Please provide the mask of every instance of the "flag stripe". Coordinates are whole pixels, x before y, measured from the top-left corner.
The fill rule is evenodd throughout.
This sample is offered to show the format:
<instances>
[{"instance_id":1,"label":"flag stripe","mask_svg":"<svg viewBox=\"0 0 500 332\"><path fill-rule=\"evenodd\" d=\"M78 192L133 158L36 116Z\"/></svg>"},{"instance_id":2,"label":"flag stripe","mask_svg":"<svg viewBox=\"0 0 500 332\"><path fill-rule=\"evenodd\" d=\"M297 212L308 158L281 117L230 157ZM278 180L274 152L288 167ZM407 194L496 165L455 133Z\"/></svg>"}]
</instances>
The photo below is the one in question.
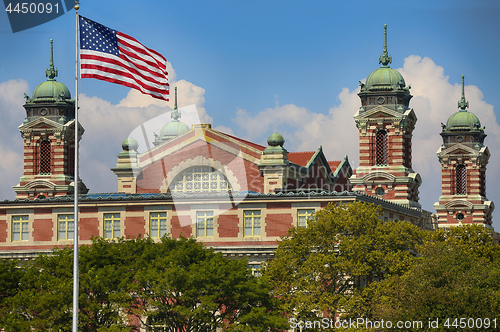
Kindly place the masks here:
<instances>
[{"instance_id":1,"label":"flag stripe","mask_svg":"<svg viewBox=\"0 0 500 332\"><path fill-rule=\"evenodd\" d=\"M167 62L165 58L155 51L148 48L144 46L136 40L129 36L119 32L117 32L117 36L118 42L120 49L124 51L129 50L132 52L136 51L146 55L152 59L148 60L153 64L153 63L161 69L166 70L166 64ZM143 60L139 57L137 58Z\"/></svg>"},{"instance_id":2,"label":"flag stripe","mask_svg":"<svg viewBox=\"0 0 500 332\"><path fill-rule=\"evenodd\" d=\"M145 93L149 92L147 91L155 92L155 94L165 94L165 86L168 86L168 83L160 84L156 83L150 84L152 83L146 84L144 80L137 79L137 76L132 74L128 70L123 70L123 66L112 65L108 63L103 67L103 62L99 61L87 61L86 65L82 65L81 72L81 78L95 78L99 77L99 79L107 75L115 81L114 83L119 80L119 76L123 76L124 80L130 83L135 82L135 86L140 90Z\"/></svg>"},{"instance_id":3,"label":"flag stripe","mask_svg":"<svg viewBox=\"0 0 500 332\"><path fill-rule=\"evenodd\" d=\"M156 98L168 101L169 89L167 68L167 60L159 53L146 47L134 38L130 36L104 26L79 15L80 27L80 52L81 78L93 78L119 84L139 90Z\"/></svg>"},{"instance_id":4,"label":"flag stripe","mask_svg":"<svg viewBox=\"0 0 500 332\"><path fill-rule=\"evenodd\" d=\"M143 66L138 64L131 63L125 56L120 55L120 57L112 56L114 55L94 51L82 50L81 53L81 59L86 61L82 61L82 69L87 63L94 64L99 64L96 62L102 62L102 65L108 64L112 66L121 66L126 70L141 77L141 78L149 81L152 83L157 83L164 84L168 82L165 76L158 76L157 73L152 72Z\"/></svg>"}]
</instances>

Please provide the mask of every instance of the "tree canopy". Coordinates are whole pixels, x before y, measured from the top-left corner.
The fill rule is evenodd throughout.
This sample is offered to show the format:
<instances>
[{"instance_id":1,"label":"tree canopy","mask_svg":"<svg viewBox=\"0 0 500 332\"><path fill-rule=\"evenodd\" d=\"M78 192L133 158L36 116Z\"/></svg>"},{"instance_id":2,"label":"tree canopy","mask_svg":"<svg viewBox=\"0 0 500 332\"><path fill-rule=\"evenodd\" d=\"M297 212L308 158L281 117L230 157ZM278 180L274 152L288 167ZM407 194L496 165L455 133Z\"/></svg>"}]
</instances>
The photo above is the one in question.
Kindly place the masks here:
<instances>
[{"instance_id":1,"label":"tree canopy","mask_svg":"<svg viewBox=\"0 0 500 332\"><path fill-rule=\"evenodd\" d=\"M492 231L481 226L464 226L427 232L405 221L382 221L380 208L357 202L352 204L330 205L315 214L306 228L293 228L279 245L275 258L264 270L264 275L271 280L273 294L282 300L281 308L293 322L292 327L300 322L311 331L319 331L333 326L335 319L356 324L335 325L335 329L353 331L409 331L482 330L488 325L493 331L500 328L500 246L492 242ZM316 325L305 325L307 322L320 322ZM397 322L410 325L397 326ZM333 319L324 321L325 317Z\"/></svg>"},{"instance_id":2,"label":"tree canopy","mask_svg":"<svg viewBox=\"0 0 500 332\"><path fill-rule=\"evenodd\" d=\"M411 223L395 221L382 222L380 218L380 208L362 203L356 202L351 204L329 205L316 213L306 228L292 228L284 239L280 242L273 261L267 267L263 273L271 280L274 295L282 300L282 309L291 316L307 319L322 317L325 313L333 317L337 313L345 312L345 308L357 304L364 281L382 280L394 274L398 274L407 269L411 263L413 254L422 239L422 231Z\"/></svg>"},{"instance_id":3,"label":"tree canopy","mask_svg":"<svg viewBox=\"0 0 500 332\"><path fill-rule=\"evenodd\" d=\"M269 296L269 288L264 279L252 276L245 260L230 260L198 243L193 239L175 239L164 237L158 244L150 239L140 239L111 241L94 238L93 245L80 247L80 264L79 331L136 331L140 327L162 326L165 331L205 331L219 329L226 331L261 331L266 329L275 330L284 328L287 321L276 312L275 298ZM25 265L18 265L14 262L0 261L0 326L9 331L71 331L72 285L72 248L56 249L51 255L42 255Z\"/></svg>"}]
</instances>

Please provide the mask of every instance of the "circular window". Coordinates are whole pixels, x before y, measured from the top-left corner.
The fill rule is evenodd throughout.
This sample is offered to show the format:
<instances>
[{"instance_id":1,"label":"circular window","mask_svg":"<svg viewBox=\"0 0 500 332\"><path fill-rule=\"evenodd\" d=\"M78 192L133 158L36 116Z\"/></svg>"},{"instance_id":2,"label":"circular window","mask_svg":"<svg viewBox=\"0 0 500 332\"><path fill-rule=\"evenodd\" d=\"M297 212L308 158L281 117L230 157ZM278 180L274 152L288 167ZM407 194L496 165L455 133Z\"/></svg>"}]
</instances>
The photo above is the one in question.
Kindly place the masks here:
<instances>
[{"instance_id":1,"label":"circular window","mask_svg":"<svg viewBox=\"0 0 500 332\"><path fill-rule=\"evenodd\" d=\"M378 104L383 104L385 102L385 98L383 96L379 96L377 100Z\"/></svg>"},{"instance_id":2,"label":"circular window","mask_svg":"<svg viewBox=\"0 0 500 332\"><path fill-rule=\"evenodd\" d=\"M462 136L458 136L457 138L457 142L461 143L462 141L463 143L464 138Z\"/></svg>"},{"instance_id":3,"label":"circular window","mask_svg":"<svg viewBox=\"0 0 500 332\"><path fill-rule=\"evenodd\" d=\"M456 218L458 221L462 221L465 217L463 213L458 213L456 214Z\"/></svg>"},{"instance_id":4,"label":"circular window","mask_svg":"<svg viewBox=\"0 0 500 332\"><path fill-rule=\"evenodd\" d=\"M382 196L386 193L385 192L384 188L380 187L378 187L375 192L377 194L375 195Z\"/></svg>"},{"instance_id":5,"label":"circular window","mask_svg":"<svg viewBox=\"0 0 500 332\"><path fill-rule=\"evenodd\" d=\"M43 116L47 115L48 112L47 109L42 109L40 112L41 115Z\"/></svg>"}]
</instances>

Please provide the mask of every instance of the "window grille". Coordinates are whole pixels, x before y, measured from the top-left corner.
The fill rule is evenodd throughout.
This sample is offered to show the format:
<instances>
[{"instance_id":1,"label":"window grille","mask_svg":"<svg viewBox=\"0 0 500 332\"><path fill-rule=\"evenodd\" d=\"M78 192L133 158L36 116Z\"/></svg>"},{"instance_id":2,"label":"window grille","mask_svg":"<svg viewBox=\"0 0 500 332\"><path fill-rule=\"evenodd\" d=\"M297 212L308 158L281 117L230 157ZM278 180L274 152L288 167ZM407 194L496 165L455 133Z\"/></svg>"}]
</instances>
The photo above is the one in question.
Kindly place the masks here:
<instances>
[{"instance_id":1,"label":"window grille","mask_svg":"<svg viewBox=\"0 0 500 332\"><path fill-rule=\"evenodd\" d=\"M50 174L51 172L51 145L50 141L42 141L40 144L40 168L39 173L42 174Z\"/></svg>"},{"instance_id":2,"label":"window grille","mask_svg":"<svg viewBox=\"0 0 500 332\"><path fill-rule=\"evenodd\" d=\"M197 167L192 167L184 171L176 177L169 187L171 192L177 193L188 192L222 192L231 190L229 182L221 172L211 167L205 166L195 166Z\"/></svg>"},{"instance_id":3,"label":"window grille","mask_svg":"<svg viewBox=\"0 0 500 332\"><path fill-rule=\"evenodd\" d=\"M456 166L456 194L461 195L463 195L467 194L466 172L466 168L464 164L461 164Z\"/></svg>"},{"instance_id":4,"label":"window grille","mask_svg":"<svg viewBox=\"0 0 500 332\"><path fill-rule=\"evenodd\" d=\"M387 165L388 163L388 139L386 130L382 130L377 132L376 137L376 165Z\"/></svg>"}]
</instances>

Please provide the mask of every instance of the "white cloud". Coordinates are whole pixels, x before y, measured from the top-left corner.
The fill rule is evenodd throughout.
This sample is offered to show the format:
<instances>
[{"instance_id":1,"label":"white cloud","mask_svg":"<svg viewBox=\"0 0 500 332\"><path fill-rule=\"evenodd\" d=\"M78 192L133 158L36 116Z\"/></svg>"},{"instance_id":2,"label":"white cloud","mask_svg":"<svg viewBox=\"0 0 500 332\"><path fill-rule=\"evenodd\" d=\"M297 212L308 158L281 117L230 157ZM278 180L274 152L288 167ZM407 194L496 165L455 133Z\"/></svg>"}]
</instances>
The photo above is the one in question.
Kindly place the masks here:
<instances>
[{"instance_id":1,"label":"white cloud","mask_svg":"<svg viewBox=\"0 0 500 332\"><path fill-rule=\"evenodd\" d=\"M0 187L1 199L9 198L12 199L16 196L11 186L17 185L23 172L23 142L21 137L17 128L22 122L26 114L22 105L26 102L23 98L24 93L29 94L30 90L26 81L20 79L18 80L11 80L0 83L0 113L2 117L2 121L0 121L0 141L2 144L0 147L0 169L2 176L0 180Z\"/></svg>"},{"instance_id":2,"label":"white cloud","mask_svg":"<svg viewBox=\"0 0 500 332\"><path fill-rule=\"evenodd\" d=\"M234 121L245 134L246 138L263 143L270 134L277 130L286 139L285 147L290 151L316 150L321 144L328 160L341 160L346 153L353 167L357 167L359 155L358 136L353 117L360 105L358 90L354 91L344 88L339 95L339 105L332 108L325 114L320 110L314 111L291 104L269 108L253 116L244 110L238 110ZM461 96L461 84L449 84L449 77L444 75L444 68L435 64L431 59L413 55L405 58L404 67L398 69L405 79L406 83L412 86L411 92L413 97L409 105L415 110L418 120L413 138L413 169L423 177L423 184L420 189L420 201L424 209L434 212L433 205L441 194L441 169L435 152L442 143L440 122L445 123L451 114L458 111L457 104ZM492 171L500 162L500 127L493 111L493 106L484 101L482 92L475 85L465 85L465 94L470 103L470 111L478 116L482 124L486 124L486 142L492 155L489 164L487 196L491 200L500 202L500 178L494 176Z\"/></svg>"}]
</instances>

